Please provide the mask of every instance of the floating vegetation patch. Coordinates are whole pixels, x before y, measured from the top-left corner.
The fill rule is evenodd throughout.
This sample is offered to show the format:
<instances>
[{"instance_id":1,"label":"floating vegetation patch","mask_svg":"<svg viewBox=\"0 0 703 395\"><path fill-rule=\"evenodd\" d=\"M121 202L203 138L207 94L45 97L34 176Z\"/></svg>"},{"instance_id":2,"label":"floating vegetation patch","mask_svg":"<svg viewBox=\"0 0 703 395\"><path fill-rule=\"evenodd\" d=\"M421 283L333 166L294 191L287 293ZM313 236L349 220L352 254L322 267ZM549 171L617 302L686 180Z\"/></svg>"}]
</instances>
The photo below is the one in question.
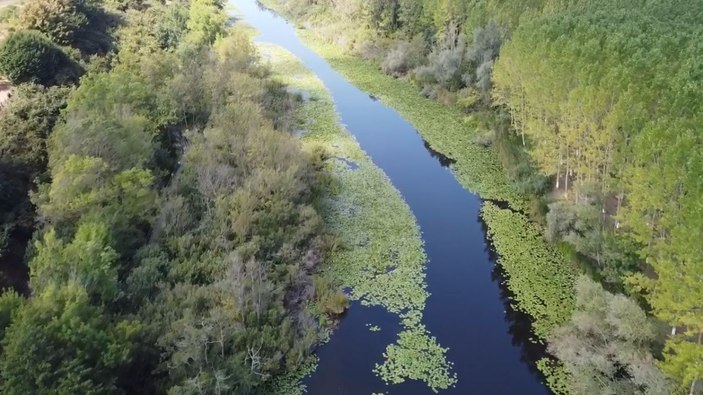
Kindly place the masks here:
<instances>
[{"instance_id":1,"label":"floating vegetation patch","mask_svg":"<svg viewBox=\"0 0 703 395\"><path fill-rule=\"evenodd\" d=\"M573 288L578 270L568 259L548 244L543 238L541 229L535 224L530 222L524 215L507 209L503 209L487 201L482 208L481 216L487 225L490 239L499 255L498 261L506 271L508 288L515 296L513 307L517 310L527 313L532 317L532 325L535 333L541 341L555 328L563 324L571 318L574 304Z\"/></svg>"},{"instance_id":2,"label":"floating vegetation patch","mask_svg":"<svg viewBox=\"0 0 703 395\"><path fill-rule=\"evenodd\" d=\"M447 388L455 384L455 376L451 371L452 362L445 363L446 348L441 347L433 336L432 337L422 324L411 327L402 331L396 344L390 345L384 354L384 363L376 365L374 371L387 381L394 383L402 383L408 378L424 381L435 393L439 389Z\"/></svg>"},{"instance_id":3,"label":"floating vegetation patch","mask_svg":"<svg viewBox=\"0 0 703 395\"><path fill-rule=\"evenodd\" d=\"M286 375L275 378L271 383L266 386L262 393L267 393L279 395L303 395L306 391L306 386L302 384L302 380L314 372L318 363L318 359L315 355L311 355L303 364L301 368L294 372Z\"/></svg>"},{"instance_id":4,"label":"floating vegetation patch","mask_svg":"<svg viewBox=\"0 0 703 395\"><path fill-rule=\"evenodd\" d=\"M539 226L529 221L524 215L509 208L502 208L491 202L484 202L481 215L488 228L488 235L499 256L498 262L506 271L506 284L515 297L512 303L513 308L528 314L532 317L532 327L538 342L542 342L556 328L562 325L571 318L574 306L574 296L573 289L578 268L564 256L545 241L542 230ZM564 394L567 380L565 371L559 362L545 358L537 362L537 367L544 375L548 386L557 394Z\"/></svg>"},{"instance_id":5,"label":"floating vegetation patch","mask_svg":"<svg viewBox=\"0 0 703 395\"><path fill-rule=\"evenodd\" d=\"M273 45L261 44L260 50L270 62L275 77L297 91L309 92L310 98L298 109L299 129L305 131L300 138L303 145L311 150L322 146L328 158L326 165L333 179L319 203L327 228L337 236L341 247L326 264L323 275L349 290L350 297L364 304L381 306L402 318L403 328L396 343L388 346L385 353L386 361L374 370L386 383L397 383L407 379L423 380L433 390L451 387L457 380L450 363L446 359L446 349L441 347L420 322L427 297L425 274L426 257L419 228L410 209L387 177L360 148L354 137L341 126L331 96L319 79L302 65L293 55L284 49ZM423 363L411 363L408 358L417 359ZM378 331L379 327L369 325L369 330Z\"/></svg>"}]
</instances>

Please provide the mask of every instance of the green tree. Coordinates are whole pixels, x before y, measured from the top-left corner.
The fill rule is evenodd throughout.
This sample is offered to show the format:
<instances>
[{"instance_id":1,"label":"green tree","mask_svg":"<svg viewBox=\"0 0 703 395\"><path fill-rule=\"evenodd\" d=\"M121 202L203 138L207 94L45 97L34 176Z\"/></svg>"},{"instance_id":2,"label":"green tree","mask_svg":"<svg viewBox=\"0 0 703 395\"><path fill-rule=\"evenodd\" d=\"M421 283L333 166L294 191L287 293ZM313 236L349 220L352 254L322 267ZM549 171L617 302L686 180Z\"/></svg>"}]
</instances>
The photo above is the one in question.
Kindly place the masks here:
<instances>
[{"instance_id":1,"label":"green tree","mask_svg":"<svg viewBox=\"0 0 703 395\"><path fill-rule=\"evenodd\" d=\"M614 295L606 291L600 285L582 275L576 282L576 308L570 322L556 329L548 339L548 351L559 358L569 373L569 389L571 394L671 394L671 389L661 373L657 368L656 362L650 353L649 348L656 335L654 326L637 304L623 295Z\"/></svg>"},{"instance_id":2,"label":"green tree","mask_svg":"<svg viewBox=\"0 0 703 395\"><path fill-rule=\"evenodd\" d=\"M111 303L117 296L118 289L117 268L118 255L110 245L109 235L107 227L103 224L95 222L85 222L79 226L72 241L67 244L60 240L53 229L49 230L40 241L35 242L35 254L30 263L31 275L31 287L34 292L41 292L53 285L58 285L70 282L74 282L82 287L91 298L104 303Z\"/></svg>"},{"instance_id":3,"label":"green tree","mask_svg":"<svg viewBox=\"0 0 703 395\"><path fill-rule=\"evenodd\" d=\"M118 369L130 361L132 354L132 343L140 329L136 323L128 321L113 322L105 311L90 304L87 292L75 283L70 282L60 286L50 286L21 307L13 316L12 324L7 328L2 342L3 352L0 358L0 374L3 393L9 394L84 393L119 393L116 383Z\"/></svg>"},{"instance_id":4,"label":"green tree","mask_svg":"<svg viewBox=\"0 0 703 395\"><path fill-rule=\"evenodd\" d=\"M24 244L33 230L34 224L34 208L29 199L28 193L34 186L35 179L45 173L47 161L46 139L57 120L61 109L65 106L68 89L59 87L45 88L39 85L23 84L15 89L12 98L0 111L0 220L5 238L4 243L5 250L0 249L0 255L23 248Z\"/></svg>"},{"instance_id":5,"label":"green tree","mask_svg":"<svg viewBox=\"0 0 703 395\"><path fill-rule=\"evenodd\" d=\"M0 297L0 340L4 338L6 329L11 325L14 314L21 308L25 299L14 291L8 290L10 291L4 291ZM2 350L0 343L0 355Z\"/></svg>"},{"instance_id":6,"label":"green tree","mask_svg":"<svg viewBox=\"0 0 703 395\"><path fill-rule=\"evenodd\" d=\"M0 124L0 160L4 166L9 166L26 176L30 181L45 170L47 162L46 140L58 120L60 110L66 106L66 99L69 89L60 87L45 88L39 85L31 84L22 84L14 90L12 99L1 109Z\"/></svg>"},{"instance_id":7,"label":"green tree","mask_svg":"<svg viewBox=\"0 0 703 395\"><path fill-rule=\"evenodd\" d=\"M85 11L87 4L82 0L30 0L21 9L19 16L19 26L23 29L29 29L41 31L49 37L55 42L64 45L70 45L78 33L88 25L88 18Z\"/></svg>"},{"instance_id":8,"label":"green tree","mask_svg":"<svg viewBox=\"0 0 703 395\"><path fill-rule=\"evenodd\" d=\"M32 30L21 30L10 35L0 46L0 71L11 81L15 84L26 82L35 82L47 85L73 79L77 76L77 68L68 58L64 52L40 32Z\"/></svg>"},{"instance_id":9,"label":"green tree","mask_svg":"<svg viewBox=\"0 0 703 395\"><path fill-rule=\"evenodd\" d=\"M225 24L227 17L223 9L223 3L219 0L193 0L190 4L189 17L186 25L188 29L187 41L200 45L213 43L217 37L221 37L225 35Z\"/></svg>"},{"instance_id":10,"label":"green tree","mask_svg":"<svg viewBox=\"0 0 703 395\"><path fill-rule=\"evenodd\" d=\"M82 218L98 218L105 222L113 233L125 232L124 236L127 240L114 240L116 249L122 253L122 243L134 238L133 242L137 242L141 236L140 224L147 222L153 216L156 200L155 192L152 188L154 177L148 170L133 168L117 173L112 173L102 159L91 157L81 157L73 155L52 172L53 182L40 188L40 192L35 197L35 201L39 208L39 212L45 221L60 228L75 227Z\"/></svg>"}]
</instances>

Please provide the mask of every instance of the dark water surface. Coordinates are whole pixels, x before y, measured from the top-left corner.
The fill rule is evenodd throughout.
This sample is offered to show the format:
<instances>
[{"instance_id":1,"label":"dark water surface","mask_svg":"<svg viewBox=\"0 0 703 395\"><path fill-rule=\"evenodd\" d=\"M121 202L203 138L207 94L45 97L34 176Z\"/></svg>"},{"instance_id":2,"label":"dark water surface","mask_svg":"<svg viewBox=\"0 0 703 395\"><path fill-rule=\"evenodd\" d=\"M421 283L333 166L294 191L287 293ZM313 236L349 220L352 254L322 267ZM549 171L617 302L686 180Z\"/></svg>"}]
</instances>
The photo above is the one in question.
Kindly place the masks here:
<instances>
[{"instance_id":1,"label":"dark water surface","mask_svg":"<svg viewBox=\"0 0 703 395\"><path fill-rule=\"evenodd\" d=\"M456 387L440 392L444 394L549 394L534 366L534 359L542 351L529 342L529 322L526 317L510 309L507 301L510 296L502 285L503 273L495 264L495 257L486 239L485 228L479 217L481 199L461 187L447 167L452 163L451 159L431 150L414 128L397 113L349 83L322 58L302 44L296 35L294 27L270 11L259 8L254 0L233 0L237 9L236 14L260 32L259 41L277 44L292 52L321 79L331 92L343 123L373 160L389 177L411 208L420 225L429 261L427 268L428 291L432 294L427 301L423 322L443 347L450 347L447 356L459 378ZM384 348L395 341L400 327L398 318L380 308L366 308L355 302L330 341L318 350L320 361L318 369L306 382L309 394L317 395L370 394L374 392L407 395L433 393L423 382L411 381L398 385L386 386L372 371L374 364L381 362ZM369 331L368 323L382 327L380 332Z\"/></svg>"}]
</instances>

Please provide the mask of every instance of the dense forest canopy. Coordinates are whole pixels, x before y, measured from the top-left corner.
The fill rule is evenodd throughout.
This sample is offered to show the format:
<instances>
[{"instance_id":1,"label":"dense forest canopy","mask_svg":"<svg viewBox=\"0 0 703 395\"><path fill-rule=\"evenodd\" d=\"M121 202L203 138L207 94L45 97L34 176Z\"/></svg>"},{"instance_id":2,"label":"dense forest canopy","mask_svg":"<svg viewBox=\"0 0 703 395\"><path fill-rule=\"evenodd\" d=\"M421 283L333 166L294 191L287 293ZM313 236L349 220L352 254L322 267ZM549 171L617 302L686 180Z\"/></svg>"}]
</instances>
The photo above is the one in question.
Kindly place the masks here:
<instances>
[{"instance_id":1,"label":"dense forest canopy","mask_svg":"<svg viewBox=\"0 0 703 395\"><path fill-rule=\"evenodd\" d=\"M265 2L296 20L313 39L339 46L379 66L384 73L413 82L422 94L465 112L468 119L484 120L471 125L487 128L477 143L494 147L514 185L533 202L529 210L532 220L543 225L546 239L570 250L590 274L612 291L624 292L668 330L658 332L643 350L661 359L652 369L661 369L674 388L667 388L625 369L624 355L632 352L630 345L607 350L594 343L602 339L583 337L597 351L593 358L609 355L616 367L598 366L600 378L608 377L605 388L593 388L594 367L577 360L564 346L566 337L584 330L618 331L613 321L604 326L588 306L577 302L572 323L566 322L546 339L552 354L562 360L568 379L552 386L557 391L577 393L640 393L695 392L703 374L703 318L701 314L703 254L700 241L703 229L703 107L702 0L631 1L562 0L505 1L499 0L419 0L325 1L291 0Z\"/></svg>"},{"instance_id":2,"label":"dense forest canopy","mask_svg":"<svg viewBox=\"0 0 703 395\"><path fill-rule=\"evenodd\" d=\"M347 299L329 283L312 280L334 242L324 229L314 203L323 175L320 152L307 153L291 135L291 115L299 99L269 77L269 71L260 61L247 31L228 27L223 3L215 0L113 2L29 0L3 22L10 33L0 47L0 68L15 86L11 100L0 111L0 170L2 174L2 256L20 247L34 231L26 253L30 275L27 298L7 289L0 298L0 387L5 394L50 393L264 393L274 379L304 366L323 329L307 307L312 304L323 306L320 314L337 314L346 307ZM63 65L61 58L71 69L49 70L46 65ZM21 254L7 264L22 265Z\"/></svg>"}]
</instances>

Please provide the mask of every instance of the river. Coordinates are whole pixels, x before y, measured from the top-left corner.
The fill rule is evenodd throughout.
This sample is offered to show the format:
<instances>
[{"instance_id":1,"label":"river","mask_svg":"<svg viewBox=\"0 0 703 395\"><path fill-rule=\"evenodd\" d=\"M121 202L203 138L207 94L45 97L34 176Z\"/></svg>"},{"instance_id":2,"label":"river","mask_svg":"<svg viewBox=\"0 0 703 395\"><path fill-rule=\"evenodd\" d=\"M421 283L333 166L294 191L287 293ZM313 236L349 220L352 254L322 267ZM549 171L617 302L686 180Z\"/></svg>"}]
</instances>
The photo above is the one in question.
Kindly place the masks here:
<instances>
[{"instance_id":1,"label":"river","mask_svg":"<svg viewBox=\"0 0 703 395\"><path fill-rule=\"evenodd\" d=\"M294 27L272 12L259 7L255 0L234 0L236 14L259 31L257 40L282 46L294 54L321 79L332 95L343 123L375 163L385 172L411 208L420 226L429 260L426 272L429 292L423 322L443 347L448 347L447 358L454 363L454 370L458 375L457 386L440 392L446 394L549 394L533 362L541 353L540 347L529 343L530 329L527 317L511 309L508 300L510 296L502 284L504 278L486 238L485 228L479 216L482 199L465 189L457 182L449 168L451 160L429 149L414 127L393 110L363 92L347 81L322 58L303 44L297 37ZM397 316L387 313L379 307L368 308L354 303L329 342L317 350L320 362L316 372L305 381L310 395L367 395L377 393L410 395L433 393L424 383L413 381L387 387L372 371L374 364L380 362L386 346L394 341L400 328ZM369 331L367 323L379 324L384 329L380 334Z\"/></svg>"}]
</instances>

